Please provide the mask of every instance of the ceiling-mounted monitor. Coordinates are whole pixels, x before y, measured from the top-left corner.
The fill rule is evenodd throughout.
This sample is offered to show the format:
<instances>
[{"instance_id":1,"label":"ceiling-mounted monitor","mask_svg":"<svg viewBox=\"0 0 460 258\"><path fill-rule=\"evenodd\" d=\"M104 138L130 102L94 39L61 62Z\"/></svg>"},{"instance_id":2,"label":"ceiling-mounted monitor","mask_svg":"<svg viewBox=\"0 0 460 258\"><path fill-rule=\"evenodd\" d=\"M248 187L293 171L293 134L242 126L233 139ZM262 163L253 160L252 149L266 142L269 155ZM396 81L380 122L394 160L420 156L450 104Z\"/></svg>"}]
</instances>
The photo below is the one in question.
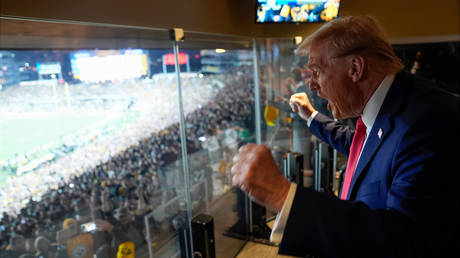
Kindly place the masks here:
<instances>
[{"instance_id":1,"label":"ceiling-mounted monitor","mask_svg":"<svg viewBox=\"0 0 460 258\"><path fill-rule=\"evenodd\" d=\"M329 21L338 17L341 0L257 0L256 9L256 23L307 23L324 22Z\"/></svg>"}]
</instances>

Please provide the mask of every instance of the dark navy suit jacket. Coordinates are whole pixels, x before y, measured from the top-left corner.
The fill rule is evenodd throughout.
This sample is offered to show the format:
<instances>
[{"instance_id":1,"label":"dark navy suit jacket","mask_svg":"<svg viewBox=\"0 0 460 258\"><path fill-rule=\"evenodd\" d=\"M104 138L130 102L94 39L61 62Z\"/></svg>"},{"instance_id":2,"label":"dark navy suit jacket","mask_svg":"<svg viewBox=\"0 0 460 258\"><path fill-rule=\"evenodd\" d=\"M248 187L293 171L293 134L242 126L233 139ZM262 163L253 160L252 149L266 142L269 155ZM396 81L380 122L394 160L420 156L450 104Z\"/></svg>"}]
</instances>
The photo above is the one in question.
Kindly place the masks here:
<instances>
[{"instance_id":1,"label":"dark navy suit jacket","mask_svg":"<svg viewBox=\"0 0 460 258\"><path fill-rule=\"evenodd\" d=\"M398 73L382 105L363 150L354 175L348 197L349 201L343 201L333 196L298 186L279 249L279 253L297 256L316 255L323 257L442 257L458 243L453 241L458 233L459 187L458 180L460 156L459 151L459 102L458 98L421 79L405 73ZM348 155L353 133L350 129L319 113L310 125L311 132L342 153ZM377 133L382 130L381 138ZM455 256L459 251L454 249Z\"/></svg>"}]
</instances>

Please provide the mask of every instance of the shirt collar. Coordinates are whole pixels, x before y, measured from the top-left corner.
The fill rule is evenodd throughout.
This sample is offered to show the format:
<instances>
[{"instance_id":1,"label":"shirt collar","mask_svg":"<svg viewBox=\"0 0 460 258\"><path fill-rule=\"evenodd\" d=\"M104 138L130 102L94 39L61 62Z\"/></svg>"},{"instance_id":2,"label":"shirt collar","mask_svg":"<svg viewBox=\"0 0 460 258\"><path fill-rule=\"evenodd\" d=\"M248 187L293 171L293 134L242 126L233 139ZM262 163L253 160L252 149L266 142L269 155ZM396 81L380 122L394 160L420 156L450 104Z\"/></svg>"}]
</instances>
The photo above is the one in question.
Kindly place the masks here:
<instances>
[{"instance_id":1,"label":"shirt collar","mask_svg":"<svg viewBox=\"0 0 460 258\"><path fill-rule=\"evenodd\" d=\"M361 117L363 122L366 126L367 130L367 135L369 135L376 118L386 96L395 77L395 74L387 74L373 94L367 103L364 109Z\"/></svg>"}]
</instances>

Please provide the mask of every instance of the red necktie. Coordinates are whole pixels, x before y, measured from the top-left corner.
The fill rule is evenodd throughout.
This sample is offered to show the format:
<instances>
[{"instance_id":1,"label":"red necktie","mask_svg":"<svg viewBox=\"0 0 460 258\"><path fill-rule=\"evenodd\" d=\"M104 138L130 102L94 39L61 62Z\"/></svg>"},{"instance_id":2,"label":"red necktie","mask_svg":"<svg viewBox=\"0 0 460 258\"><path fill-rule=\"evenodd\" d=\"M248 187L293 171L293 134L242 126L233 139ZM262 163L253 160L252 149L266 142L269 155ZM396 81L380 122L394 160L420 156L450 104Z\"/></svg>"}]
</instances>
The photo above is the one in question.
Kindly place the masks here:
<instances>
[{"instance_id":1,"label":"red necktie","mask_svg":"<svg viewBox=\"0 0 460 258\"><path fill-rule=\"evenodd\" d=\"M347 199L348 192L350 187L354 172L355 171L359 156L366 137L366 127L362 121L361 116L356 123L356 128L355 133L353 137L350 149L350 153L348 159L345 175L344 182L343 184L340 198L343 200Z\"/></svg>"}]
</instances>

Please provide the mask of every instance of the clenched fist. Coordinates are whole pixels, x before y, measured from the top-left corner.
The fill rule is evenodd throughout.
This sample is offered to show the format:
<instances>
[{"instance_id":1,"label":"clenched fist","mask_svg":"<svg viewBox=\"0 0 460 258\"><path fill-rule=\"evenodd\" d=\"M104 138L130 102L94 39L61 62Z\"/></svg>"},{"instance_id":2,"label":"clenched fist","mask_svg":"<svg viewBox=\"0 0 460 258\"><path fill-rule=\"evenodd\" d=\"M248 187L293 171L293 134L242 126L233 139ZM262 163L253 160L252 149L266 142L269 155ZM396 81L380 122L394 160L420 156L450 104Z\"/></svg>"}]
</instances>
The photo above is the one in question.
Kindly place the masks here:
<instances>
[{"instance_id":1,"label":"clenched fist","mask_svg":"<svg viewBox=\"0 0 460 258\"><path fill-rule=\"evenodd\" d=\"M272 156L269 148L264 145L248 144L241 147L238 154L233 158L234 164L231 170L233 184L239 186L243 191L247 192L252 199L261 204L277 212L281 210L289 190L291 184L284 176L279 169Z\"/></svg>"},{"instance_id":2,"label":"clenched fist","mask_svg":"<svg viewBox=\"0 0 460 258\"><path fill-rule=\"evenodd\" d=\"M307 120L315 110L312 105L306 93L296 93L291 96L290 99L289 103L293 112L298 113L303 119Z\"/></svg>"}]
</instances>

